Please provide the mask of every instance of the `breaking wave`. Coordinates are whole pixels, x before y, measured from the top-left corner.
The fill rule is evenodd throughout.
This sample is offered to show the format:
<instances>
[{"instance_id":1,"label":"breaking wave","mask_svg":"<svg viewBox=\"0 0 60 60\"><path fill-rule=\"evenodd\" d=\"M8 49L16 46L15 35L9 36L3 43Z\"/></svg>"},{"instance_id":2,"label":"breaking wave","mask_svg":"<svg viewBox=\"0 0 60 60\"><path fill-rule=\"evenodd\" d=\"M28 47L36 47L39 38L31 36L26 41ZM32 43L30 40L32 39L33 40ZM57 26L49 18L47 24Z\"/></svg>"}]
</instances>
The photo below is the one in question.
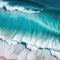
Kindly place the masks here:
<instances>
[{"instance_id":1,"label":"breaking wave","mask_svg":"<svg viewBox=\"0 0 60 60\"><path fill-rule=\"evenodd\" d=\"M12 4L12 1L9 1L9 2L6 0L6 2L4 1L0 1L0 41L2 37L2 41L3 40L8 43L18 44L19 43L25 42L27 45L28 47L28 45L33 46L39 48L43 48L48 49L55 50L59 51L60 54L60 10L58 4L56 3L57 4L56 7L53 3L51 7L50 1L49 5L48 3L47 5L45 4L49 2L47 0L45 3L42 1L41 0L41 4L36 5L36 2L39 3L37 0L34 4L32 4L34 0L31 2L30 0L29 3L27 3L28 1L25 2L24 0L18 2L21 3L21 7L20 5L17 5L17 1L14 2L14 4ZM24 4L23 6L23 2L24 1Z\"/></svg>"},{"instance_id":2,"label":"breaking wave","mask_svg":"<svg viewBox=\"0 0 60 60\"><path fill-rule=\"evenodd\" d=\"M60 39L60 26L59 28L60 24L60 19L59 21L60 14L59 16L60 12L59 14L60 10L59 12L55 11L48 10L44 10L39 13L33 14L35 13L31 14L25 12L17 11L7 11L3 9L1 9L0 12L0 35L7 39L9 39L16 40L20 42L20 41L24 41L31 44L36 45L34 44L39 44L36 46L41 47L39 46L44 47L48 47L56 49L60 49L59 45ZM59 48L56 47L57 45L58 47ZM30 42L31 40L31 43Z\"/></svg>"},{"instance_id":3,"label":"breaking wave","mask_svg":"<svg viewBox=\"0 0 60 60\"><path fill-rule=\"evenodd\" d=\"M24 42L28 44L29 45L39 48L43 48L55 50L60 51L60 14L59 7L55 6L56 5L51 6L50 4L50 7L48 3L48 5L44 4L41 5L40 3L38 6L35 5L36 3L32 5L28 5L28 7L26 2L26 4L22 6L22 5L20 6L10 6L12 5L11 1L10 3L6 2L2 2L1 0L0 5L0 38L3 38L4 41L9 43L13 43L14 45L14 41L18 43ZM23 2L19 2L21 3L23 4ZM40 2L44 3L43 1ZM31 3L32 2L28 3L31 4ZM16 5L16 2L15 3Z\"/></svg>"}]
</instances>

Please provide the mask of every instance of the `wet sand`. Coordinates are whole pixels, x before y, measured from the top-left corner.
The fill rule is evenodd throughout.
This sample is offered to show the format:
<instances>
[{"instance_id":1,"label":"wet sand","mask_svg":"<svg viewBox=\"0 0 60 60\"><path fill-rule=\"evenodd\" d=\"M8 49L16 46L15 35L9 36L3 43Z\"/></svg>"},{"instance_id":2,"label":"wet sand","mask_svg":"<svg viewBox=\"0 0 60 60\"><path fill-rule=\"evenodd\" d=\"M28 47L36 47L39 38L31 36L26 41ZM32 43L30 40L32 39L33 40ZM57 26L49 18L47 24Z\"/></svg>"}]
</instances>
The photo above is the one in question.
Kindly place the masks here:
<instances>
[{"instance_id":1,"label":"wet sand","mask_svg":"<svg viewBox=\"0 0 60 60\"><path fill-rule=\"evenodd\" d=\"M2 57L1 55L0 60L18 60L16 59L8 59L3 56Z\"/></svg>"}]
</instances>

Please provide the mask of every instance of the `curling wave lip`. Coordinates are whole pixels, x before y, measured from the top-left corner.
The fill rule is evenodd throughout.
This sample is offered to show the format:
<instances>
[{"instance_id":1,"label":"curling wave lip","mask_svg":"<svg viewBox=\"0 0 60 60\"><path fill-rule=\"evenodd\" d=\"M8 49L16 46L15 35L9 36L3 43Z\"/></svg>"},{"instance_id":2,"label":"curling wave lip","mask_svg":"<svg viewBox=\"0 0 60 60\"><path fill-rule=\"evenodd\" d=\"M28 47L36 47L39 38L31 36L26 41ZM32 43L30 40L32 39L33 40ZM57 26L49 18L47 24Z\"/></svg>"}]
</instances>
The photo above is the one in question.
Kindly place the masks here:
<instances>
[{"instance_id":1,"label":"curling wave lip","mask_svg":"<svg viewBox=\"0 0 60 60\"><path fill-rule=\"evenodd\" d=\"M13 6L8 5L8 3L6 2L2 2L1 0L0 4L0 8L5 8L5 10L10 10L11 11L16 10L28 13L39 13L40 11L28 10L23 7L15 6L11 7Z\"/></svg>"},{"instance_id":2,"label":"curling wave lip","mask_svg":"<svg viewBox=\"0 0 60 60\"><path fill-rule=\"evenodd\" d=\"M14 6L15 6L15 5L24 7L28 9L34 9L38 10L43 9L49 9L56 10L60 10L60 0L45 0L47 1L41 0L11 0L13 1L9 0L2 0L0 1L7 2L8 2L9 5Z\"/></svg>"}]
</instances>

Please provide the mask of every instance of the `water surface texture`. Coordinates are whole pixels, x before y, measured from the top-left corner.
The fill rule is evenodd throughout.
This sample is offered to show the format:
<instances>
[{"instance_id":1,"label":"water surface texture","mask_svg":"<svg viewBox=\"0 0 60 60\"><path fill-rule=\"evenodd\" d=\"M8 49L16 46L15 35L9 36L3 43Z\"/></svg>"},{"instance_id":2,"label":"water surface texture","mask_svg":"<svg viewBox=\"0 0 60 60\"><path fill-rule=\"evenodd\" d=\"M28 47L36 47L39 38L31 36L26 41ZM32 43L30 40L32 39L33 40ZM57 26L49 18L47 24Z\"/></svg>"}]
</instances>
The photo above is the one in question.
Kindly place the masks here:
<instances>
[{"instance_id":1,"label":"water surface texture","mask_svg":"<svg viewBox=\"0 0 60 60\"><path fill-rule=\"evenodd\" d=\"M36 0L38 1L32 0L23 0L17 1L19 0L15 1L17 0L13 1L15 0L10 1L12 0L1 0L0 3L0 34L1 38L3 38L7 40L12 40L20 42L23 41L27 43L38 47L38 48L41 47L46 48L50 48L58 50L60 50L60 0L45 0L47 1L41 0Z\"/></svg>"}]
</instances>

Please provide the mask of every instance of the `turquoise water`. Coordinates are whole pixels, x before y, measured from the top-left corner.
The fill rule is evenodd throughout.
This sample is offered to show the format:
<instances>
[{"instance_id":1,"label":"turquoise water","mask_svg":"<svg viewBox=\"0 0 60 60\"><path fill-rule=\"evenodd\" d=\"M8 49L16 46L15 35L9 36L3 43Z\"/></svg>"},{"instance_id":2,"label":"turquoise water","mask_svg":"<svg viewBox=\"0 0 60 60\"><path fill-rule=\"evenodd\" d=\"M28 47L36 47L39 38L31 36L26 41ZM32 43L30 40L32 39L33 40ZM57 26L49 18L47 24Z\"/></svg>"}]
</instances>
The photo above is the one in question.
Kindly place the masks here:
<instances>
[{"instance_id":1,"label":"turquoise water","mask_svg":"<svg viewBox=\"0 0 60 60\"><path fill-rule=\"evenodd\" d=\"M28 49L28 50L35 50L35 49L39 49L39 50L42 49L41 51L42 53L40 53L40 51L38 52L41 57L43 58L44 57L44 55L46 55L47 56L47 54L45 54L46 52L44 51L42 51L46 49L49 56L51 55L51 58L55 57L57 60L59 60L60 58L59 56L60 56L60 0L46 0L44 1L44 0L13 0L11 1L11 0L2 0L2 1L0 1L0 40L6 43L9 45L9 44L13 44L14 45L14 44L20 44L21 45L21 44L24 45L26 49ZM14 50L14 53L16 53L17 51L16 50L18 50L18 53L21 47L20 46L15 46L15 48L14 49L12 49L12 45L11 46L9 49L7 47L8 51L7 52L9 53L8 55L10 56L9 54L10 54L9 51L12 49L12 52ZM3 46L5 47L5 45L1 44L1 48ZM15 48L18 48L16 50L14 50ZM5 2L8 4L5 4ZM51 54L49 55L49 53ZM49 51L49 52L48 52ZM12 54L12 53L11 53ZM42 56L43 56L43 57ZM52 56L53 56L53 57Z\"/></svg>"},{"instance_id":2,"label":"turquoise water","mask_svg":"<svg viewBox=\"0 0 60 60\"><path fill-rule=\"evenodd\" d=\"M0 10L0 28L3 32L4 30L4 33L7 32L5 33L9 35L14 34L12 33L16 34L22 32L23 34L28 33L33 34L35 32L36 35L40 34L42 31L43 34L47 33L48 34L52 34L54 36L60 37L60 11L56 12L58 11L48 11L50 10L41 11L40 13L36 14L30 14L16 11L9 12L11 11ZM8 32L9 32L9 33L8 34ZM14 33L14 32L15 32L16 33Z\"/></svg>"},{"instance_id":3,"label":"turquoise water","mask_svg":"<svg viewBox=\"0 0 60 60\"><path fill-rule=\"evenodd\" d=\"M42 0L41 3L42 5L37 6L35 5L36 3L32 5L29 5L27 6L27 2L23 2L26 4L24 5L23 5L27 10L32 9L33 11L37 11L36 8L38 9L39 13L32 13L32 14L24 12L17 10L11 10L13 11L9 10L8 10L4 8L0 9L0 36L1 36L7 39L8 40L15 40L19 42L22 41L27 40L25 41L30 41L28 42L33 44L34 43L34 44L38 41L40 41L41 42L40 47L43 45L46 45L46 49L48 46L48 48L52 48L56 49L60 50L60 48L58 44L60 43L60 13L59 6L57 9L58 4L57 6L53 5L52 6L48 4L47 6L45 1L45 4ZM21 7L23 3L21 2L20 1L21 5ZM47 46L45 43L47 40ZM49 44L51 44L51 47L49 47ZM28 4L32 4L33 3L28 3ZM44 4L45 5L42 4L43 2ZM40 9L44 8L43 9L43 10ZM35 42L31 42L32 41L33 41ZM40 6L42 7L39 7ZM29 6L29 9L28 8ZM53 42L50 42L51 41ZM56 48L55 47L56 45Z\"/></svg>"}]
</instances>

